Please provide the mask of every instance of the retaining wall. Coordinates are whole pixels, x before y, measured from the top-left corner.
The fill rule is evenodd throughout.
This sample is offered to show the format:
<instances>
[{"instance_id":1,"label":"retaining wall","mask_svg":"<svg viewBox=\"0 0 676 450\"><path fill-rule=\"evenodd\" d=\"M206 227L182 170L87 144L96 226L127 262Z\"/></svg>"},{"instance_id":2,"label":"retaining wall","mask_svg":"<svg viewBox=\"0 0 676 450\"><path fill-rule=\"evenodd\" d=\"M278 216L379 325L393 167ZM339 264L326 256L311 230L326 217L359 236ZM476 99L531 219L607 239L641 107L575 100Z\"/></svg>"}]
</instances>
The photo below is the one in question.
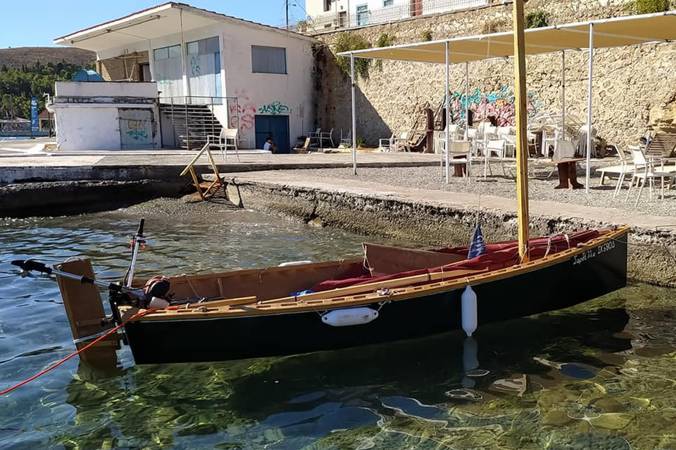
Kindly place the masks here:
<instances>
[{"instance_id":1,"label":"retaining wall","mask_svg":"<svg viewBox=\"0 0 676 450\"><path fill-rule=\"evenodd\" d=\"M230 180L227 189L230 200L245 207L292 216L308 222L341 228L367 235L374 235L419 242L421 246L466 245L476 223L480 221L485 236L489 236L491 241L516 239L517 222L514 214L500 211L467 207L457 208L405 201L377 195L360 195L328 190L295 187L282 184ZM676 244L676 235L668 231L635 228L630 236L629 275L633 280L676 288ZM584 220L573 218L540 216L531 219L531 236L543 236L579 229L584 229L616 225L593 220Z\"/></svg>"}]
</instances>

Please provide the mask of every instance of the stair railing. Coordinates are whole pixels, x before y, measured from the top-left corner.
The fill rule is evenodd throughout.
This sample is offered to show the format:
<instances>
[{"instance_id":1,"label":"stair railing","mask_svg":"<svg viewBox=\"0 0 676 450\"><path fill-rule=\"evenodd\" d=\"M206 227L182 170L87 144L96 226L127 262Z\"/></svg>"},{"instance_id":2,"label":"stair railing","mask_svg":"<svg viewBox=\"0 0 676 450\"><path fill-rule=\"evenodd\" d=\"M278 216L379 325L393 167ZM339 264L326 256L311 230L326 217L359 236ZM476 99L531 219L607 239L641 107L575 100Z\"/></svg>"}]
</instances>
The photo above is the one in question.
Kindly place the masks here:
<instances>
[{"instance_id":1,"label":"stair railing","mask_svg":"<svg viewBox=\"0 0 676 450\"><path fill-rule=\"evenodd\" d=\"M189 150L207 141L208 135L218 135L221 128L229 128L238 127L240 122L240 111L237 97L199 96L164 96L159 98L161 112L165 108L170 108L169 118L174 128L174 140L177 147L183 147ZM227 123L222 123L214 113L216 106L224 105L227 110ZM191 107L203 106L211 112L208 116L205 110L203 114ZM179 132L180 128L184 128L183 133Z\"/></svg>"}]
</instances>

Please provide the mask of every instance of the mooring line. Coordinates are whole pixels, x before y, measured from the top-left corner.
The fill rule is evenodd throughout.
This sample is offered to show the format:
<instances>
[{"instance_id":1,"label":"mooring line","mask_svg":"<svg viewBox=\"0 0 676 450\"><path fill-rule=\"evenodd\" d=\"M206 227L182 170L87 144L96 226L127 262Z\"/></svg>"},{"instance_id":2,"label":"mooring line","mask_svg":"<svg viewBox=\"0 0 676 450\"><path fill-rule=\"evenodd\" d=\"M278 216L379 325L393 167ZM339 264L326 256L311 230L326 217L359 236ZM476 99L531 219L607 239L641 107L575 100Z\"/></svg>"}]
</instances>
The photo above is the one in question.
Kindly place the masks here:
<instances>
[{"instance_id":1,"label":"mooring line","mask_svg":"<svg viewBox=\"0 0 676 450\"><path fill-rule=\"evenodd\" d=\"M144 316L157 310L153 309L146 309L138 312L132 316L93 341L80 349L73 352L67 356L28 378L0 392L0 396L5 395L23 386L60 366L69 360L92 347L109 336L116 332L129 322Z\"/></svg>"}]
</instances>

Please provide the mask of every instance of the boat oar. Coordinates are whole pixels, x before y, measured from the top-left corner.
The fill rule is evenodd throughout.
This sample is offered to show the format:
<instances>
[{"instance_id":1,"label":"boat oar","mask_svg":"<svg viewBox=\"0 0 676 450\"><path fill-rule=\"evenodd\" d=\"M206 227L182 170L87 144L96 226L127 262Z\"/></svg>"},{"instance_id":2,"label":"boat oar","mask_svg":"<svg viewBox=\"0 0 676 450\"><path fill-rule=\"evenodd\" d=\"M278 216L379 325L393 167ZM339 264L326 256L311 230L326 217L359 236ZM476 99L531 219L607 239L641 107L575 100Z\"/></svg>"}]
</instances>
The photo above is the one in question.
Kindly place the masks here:
<instances>
[{"instance_id":1,"label":"boat oar","mask_svg":"<svg viewBox=\"0 0 676 450\"><path fill-rule=\"evenodd\" d=\"M54 275L77 281L83 284L91 284L102 287L114 292L120 292L128 294L139 299L145 299L147 294L141 289L137 289L128 287L115 283L110 283L96 280L96 279L63 271L34 260L29 259L27 260L16 260L11 262L11 264L20 268L27 273L33 271L50 275Z\"/></svg>"}]
</instances>

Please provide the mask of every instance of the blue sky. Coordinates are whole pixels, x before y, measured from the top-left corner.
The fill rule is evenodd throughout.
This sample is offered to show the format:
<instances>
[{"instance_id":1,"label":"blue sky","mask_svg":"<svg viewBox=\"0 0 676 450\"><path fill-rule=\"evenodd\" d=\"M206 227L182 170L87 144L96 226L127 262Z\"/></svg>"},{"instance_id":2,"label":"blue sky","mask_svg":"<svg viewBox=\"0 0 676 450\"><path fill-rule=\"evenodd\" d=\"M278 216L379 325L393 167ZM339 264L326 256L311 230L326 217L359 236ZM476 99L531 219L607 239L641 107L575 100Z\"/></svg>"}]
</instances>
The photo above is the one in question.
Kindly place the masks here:
<instances>
[{"instance_id":1,"label":"blue sky","mask_svg":"<svg viewBox=\"0 0 676 450\"><path fill-rule=\"evenodd\" d=\"M138 10L164 3L164 0L115 0L111 1L91 0L41 0L23 1L12 0L1 2L0 25L0 48L30 46L51 46L53 38L96 24L123 16ZM238 17L272 25L282 25L285 19L284 0L183 0L184 3ZM290 0L290 23L294 23L305 16L304 9L304 0Z\"/></svg>"}]
</instances>

